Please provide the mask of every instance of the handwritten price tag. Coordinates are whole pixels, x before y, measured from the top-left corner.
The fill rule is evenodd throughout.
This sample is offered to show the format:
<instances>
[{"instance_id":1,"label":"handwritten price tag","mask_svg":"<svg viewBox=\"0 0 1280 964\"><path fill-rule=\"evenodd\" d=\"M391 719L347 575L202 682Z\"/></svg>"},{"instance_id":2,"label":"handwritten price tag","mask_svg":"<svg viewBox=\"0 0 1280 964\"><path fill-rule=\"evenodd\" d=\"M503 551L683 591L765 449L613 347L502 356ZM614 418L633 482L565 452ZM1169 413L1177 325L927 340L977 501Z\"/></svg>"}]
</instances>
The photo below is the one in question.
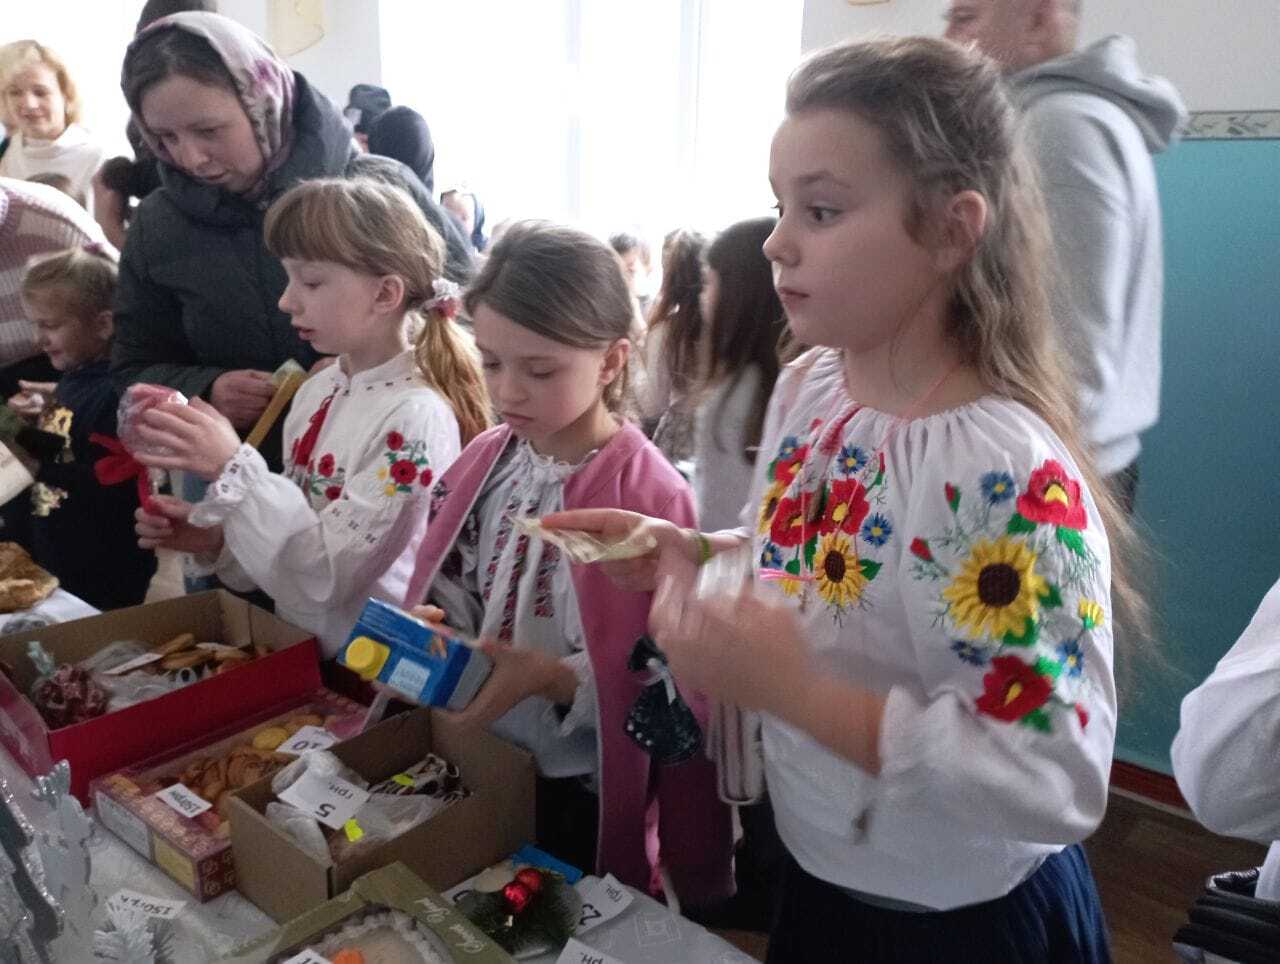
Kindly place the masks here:
<instances>
[{"instance_id":1,"label":"handwritten price tag","mask_svg":"<svg viewBox=\"0 0 1280 964\"><path fill-rule=\"evenodd\" d=\"M309 949L307 949L302 952L284 961L283 964L331 964L330 960Z\"/></svg>"},{"instance_id":2,"label":"handwritten price tag","mask_svg":"<svg viewBox=\"0 0 1280 964\"><path fill-rule=\"evenodd\" d=\"M597 927L618 916L633 902L634 898L630 891L611 874L607 874L604 878L596 881L583 880L576 886L582 898L582 909L576 933L581 934ZM609 958L599 958L607 962Z\"/></svg>"},{"instance_id":3,"label":"handwritten price tag","mask_svg":"<svg viewBox=\"0 0 1280 964\"><path fill-rule=\"evenodd\" d=\"M604 953L593 949L571 937L566 944L562 953L557 959L556 964L624 964L620 960Z\"/></svg>"},{"instance_id":4,"label":"handwritten price tag","mask_svg":"<svg viewBox=\"0 0 1280 964\"><path fill-rule=\"evenodd\" d=\"M278 747L276 752L295 756L299 756L313 750L326 749L336 741L335 737L323 728L312 725L308 725L301 728L285 743Z\"/></svg>"},{"instance_id":5,"label":"handwritten price tag","mask_svg":"<svg viewBox=\"0 0 1280 964\"><path fill-rule=\"evenodd\" d=\"M182 784L178 783L156 793L156 797L183 817L194 818L212 807L211 803L198 795Z\"/></svg>"},{"instance_id":6,"label":"handwritten price tag","mask_svg":"<svg viewBox=\"0 0 1280 964\"><path fill-rule=\"evenodd\" d=\"M279 799L313 816L331 829L340 829L360 809L370 796L369 792L339 778L322 776L309 771L279 795Z\"/></svg>"},{"instance_id":7,"label":"handwritten price tag","mask_svg":"<svg viewBox=\"0 0 1280 964\"><path fill-rule=\"evenodd\" d=\"M108 900L108 905L135 911L150 917L162 919L171 919L177 916L187 902L163 899L142 894L123 888Z\"/></svg>"}]
</instances>

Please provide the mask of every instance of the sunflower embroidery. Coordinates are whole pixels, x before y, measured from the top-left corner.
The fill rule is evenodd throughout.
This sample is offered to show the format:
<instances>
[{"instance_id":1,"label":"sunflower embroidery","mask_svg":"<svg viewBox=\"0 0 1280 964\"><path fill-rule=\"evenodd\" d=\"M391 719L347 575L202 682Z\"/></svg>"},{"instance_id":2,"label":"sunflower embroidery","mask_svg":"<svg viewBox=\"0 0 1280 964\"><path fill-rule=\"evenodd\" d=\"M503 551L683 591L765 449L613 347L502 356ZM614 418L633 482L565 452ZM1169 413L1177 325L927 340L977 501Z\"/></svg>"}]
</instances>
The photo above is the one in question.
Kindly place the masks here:
<instances>
[{"instance_id":1,"label":"sunflower embroidery","mask_svg":"<svg viewBox=\"0 0 1280 964\"><path fill-rule=\"evenodd\" d=\"M818 545L813 567L818 594L831 605L842 609L859 601L868 580L862 571L851 538L843 532L836 531L822 536Z\"/></svg>"},{"instance_id":2,"label":"sunflower embroidery","mask_svg":"<svg viewBox=\"0 0 1280 964\"><path fill-rule=\"evenodd\" d=\"M936 623L947 633L950 652L961 663L985 669L974 705L978 713L1003 722L1017 722L1041 732L1052 732L1055 722L1075 717L1083 729L1090 715L1084 698L1091 688L1085 672L1088 635L1106 622L1102 605L1089 597L1077 597L1068 608L1064 594L1095 591L1099 560L1083 541L1087 521L1079 483L1067 475L1061 464L1049 459L1030 474L1027 486L1022 489L1008 472L990 471L979 475L970 495L952 481L943 486L939 502L946 504L944 531L913 535L903 558L915 580L941 583Z\"/></svg>"},{"instance_id":3,"label":"sunflower embroidery","mask_svg":"<svg viewBox=\"0 0 1280 964\"><path fill-rule=\"evenodd\" d=\"M1000 638L1009 633L1021 634L1028 619L1035 620L1039 612L1040 596L1048 592L1048 583L1035 570L1037 556L1026 544L1005 537L993 541L982 540L974 545L968 559L943 593L943 597L950 605L950 614L958 626L972 634Z\"/></svg>"}]
</instances>

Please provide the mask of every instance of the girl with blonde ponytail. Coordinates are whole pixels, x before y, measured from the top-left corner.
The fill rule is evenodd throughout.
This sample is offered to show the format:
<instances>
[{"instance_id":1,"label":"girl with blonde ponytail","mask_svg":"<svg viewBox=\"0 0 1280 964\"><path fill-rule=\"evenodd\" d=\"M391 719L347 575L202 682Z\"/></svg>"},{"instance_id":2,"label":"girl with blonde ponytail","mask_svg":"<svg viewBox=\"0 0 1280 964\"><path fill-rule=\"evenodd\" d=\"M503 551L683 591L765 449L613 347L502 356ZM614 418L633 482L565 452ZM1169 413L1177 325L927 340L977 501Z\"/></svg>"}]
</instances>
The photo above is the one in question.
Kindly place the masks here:
<instances>
[{"instance_id":1,"label":"girl with blonde ponytail","mask_svg":"<svg viewBox=\"0 0 1280 964\"><path fill-rule=\"evenodd\" d=\"M337 654L367 597L401 602L413 565L413 553L425 533L429 488L469 440L489 426L489 402L473 347L451 317L458 300L442 277L445 244L406 193L374 180L311 180L288 191L266 212L265 237L269 252L282 260L289 282L279 302L301 338L338 361L310 378L298 392L285 423L284 473L272 474L259 452L240 441L231 423L203 401L157 407L145 415L141 431L170 454L145 458L146 464L191 472L213 483L197 506L167 496L154 499L154 514L140 513L137 529L143 547L168 547L196 554L232 589L260 588L273 597L281 617L316 633L327 656Z\"/></svg>"}]
</instances>

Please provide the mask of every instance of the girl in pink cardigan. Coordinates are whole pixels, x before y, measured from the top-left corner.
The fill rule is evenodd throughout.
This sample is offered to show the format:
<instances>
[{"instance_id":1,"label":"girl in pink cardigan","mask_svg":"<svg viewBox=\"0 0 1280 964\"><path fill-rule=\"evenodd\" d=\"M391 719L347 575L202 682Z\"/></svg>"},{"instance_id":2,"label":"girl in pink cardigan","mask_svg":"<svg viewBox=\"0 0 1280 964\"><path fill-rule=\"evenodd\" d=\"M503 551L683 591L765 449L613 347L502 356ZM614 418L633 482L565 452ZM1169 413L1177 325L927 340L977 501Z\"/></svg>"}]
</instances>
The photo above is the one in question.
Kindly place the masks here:
<instances>
[{"instance_id":1,"label":"girl in pink cardigan","mask_svg":"<svg viewBox=\"0 0 1280 964\"><path fill-rule=\"evenodd\" d=\"M495 671L464 715L531 751L539 767L537 829L540 845L565 859L656 894L661 865L684 905L715 904L732 894L730 813L716 797L714 769L702 755L673 766L658 766L625 733L626 714L649 679L627 668L628 655L646 629L651 594L618 590L596 567L571 566L557 548L514 527L511 519L573 508L618 507L664 518L682 527L694 524L693 502L687 485L637 429L615 415L627 368L632 302L615 257L605 245L582 232L535 222L514 226L495 247L466 298L491 395L506 424L478 436L434 487L429 528L406 597L406 607L429 604L443 609L449 626L483 640ZM706 705L695 694L684 694L704 722Z\"/></svg>"}]
</instances>

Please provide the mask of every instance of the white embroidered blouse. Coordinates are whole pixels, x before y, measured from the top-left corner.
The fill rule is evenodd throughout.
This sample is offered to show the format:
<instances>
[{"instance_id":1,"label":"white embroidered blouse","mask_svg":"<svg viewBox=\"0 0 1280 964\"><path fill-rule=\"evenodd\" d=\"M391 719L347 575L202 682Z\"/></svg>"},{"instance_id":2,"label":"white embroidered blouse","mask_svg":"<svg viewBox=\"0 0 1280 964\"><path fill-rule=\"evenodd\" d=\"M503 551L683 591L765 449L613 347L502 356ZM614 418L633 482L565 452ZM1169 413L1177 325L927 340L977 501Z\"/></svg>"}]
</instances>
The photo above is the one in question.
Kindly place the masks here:
<instances>
[{"instance_id":1,"label":"white embroidered blouse","mask_svg":"<svg viewBox=\"0 0 1280 964\"><path fill-rule=\"evenodd\" d=\"M814 657L828 672L887 697L880 742L881 773L873 777L782 720L764 716L763 733L767 781L781 837L807 871L847 889L944 910L1000 897L1033 873L1046 856L1091 834L1104 813L1116 720L1112 664L1109 548L1097 510L1067 449L1043 421L1018 403L993 396L909 422L857 405L846 391L840 353L819 348L788 368L773 395L747 510L763 591L794 602Z\"/></svg>"},{"instance_id":2,"label":"white embroidered blouse","mask_svg":"<svg viewBox=\"0 0 1280 964\"><path fill-rule=\"evenodd\" d=\"M544 697L529 697L493 724L493 732L533 752L540 772L547 777L595 776L598 758L596 689L568 561L557 547L513 530L513 516L540 516L563 509L564 484L591 456L572 466L538 454L525 439L508 445L481 491L448 558L428 593L429 601L445 610L448 624L463 632L523 647L541 649L563 660L579 680L573 703L564 715Z\"/></svg>"},{"instance_id":3,"label":"white embroidered blouse","mask_svg":"<svg viewBox=\"0 0 1280 964\"><path fill-rule=\"evenodd\" d=\"M286 473L273 475L256 449L242 445L192 513L193 525L222 525L226 544L214 570L225 584L241 591L258 587L273 597L282 619L316 633L326 658L336 655L369 596L400 605L414 566L414 553L425 531L430 483L456 459L460 449L459 427L450 404L420 379L412 351L406 351L380 366L348 377L337 363L312 376L298 391L285 424Z\"/></svg>"}]
</instances>

